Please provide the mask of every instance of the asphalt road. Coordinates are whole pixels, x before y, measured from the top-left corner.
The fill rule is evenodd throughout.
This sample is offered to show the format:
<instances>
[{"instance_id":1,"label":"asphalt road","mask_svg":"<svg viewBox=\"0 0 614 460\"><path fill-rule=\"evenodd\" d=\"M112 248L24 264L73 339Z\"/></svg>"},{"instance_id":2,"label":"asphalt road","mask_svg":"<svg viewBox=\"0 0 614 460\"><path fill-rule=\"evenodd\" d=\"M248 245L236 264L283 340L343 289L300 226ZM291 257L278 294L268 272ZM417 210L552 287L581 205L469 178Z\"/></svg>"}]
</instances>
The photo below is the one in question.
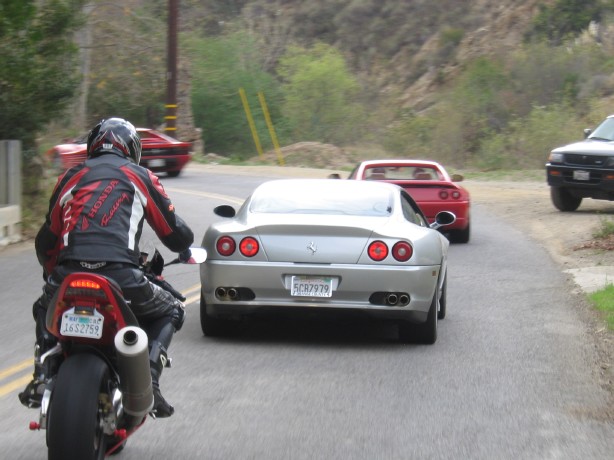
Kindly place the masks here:
<instances>
[{"instance_id":1,"label":"asphalt road","mask_svg":"<svg viewBox=\"0 0 614 460\"><path fill-rule=\"evenodd\" d=\"M604 416L609 394L599 386L595 350L578 312L578 298L571 294L569 282L545 250L507 223L493 218L483 207L474 206L471 243L450 246L448 316L440 324L439 339L434 346L398 345L394 326L343 318L313 319L309 321L275 320L250 323L237 338L213 339L202 337L198 315L198 270L191 266L170 266L165 275L174 286L187 293L190 300L188 321L171 346L174 367L165 372L162 383L165 396L176 405L176 414L168 420L150 420L130 440L120 459L606 459L614 456L614 424ZM43 283L30 242L0 250L0 315L0 445L9 459L46 459L44 432L28 432L28 422L37 418L37 412L21 407L16 396L28 377L33 335L30 307ZM162 179L179 212L193 226L200 241L216 204L233 204L245 197L262 178L214 174L207 168L191 168L178 179ZM150 232L143 239L153 239Z\"/></svg>"}]
</instances>

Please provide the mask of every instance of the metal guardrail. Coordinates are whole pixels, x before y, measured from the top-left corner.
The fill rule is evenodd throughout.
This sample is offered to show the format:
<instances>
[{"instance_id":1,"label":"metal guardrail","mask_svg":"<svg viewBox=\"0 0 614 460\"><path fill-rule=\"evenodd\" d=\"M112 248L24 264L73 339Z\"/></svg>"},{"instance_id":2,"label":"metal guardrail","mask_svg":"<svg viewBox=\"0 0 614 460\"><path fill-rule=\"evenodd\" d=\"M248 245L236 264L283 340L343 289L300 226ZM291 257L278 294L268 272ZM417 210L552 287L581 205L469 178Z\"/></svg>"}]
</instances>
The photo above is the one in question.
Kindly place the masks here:
<instances>
[{"instance_id":1,"label":"metal guardrail","mask_svg":"<svg viewBox=\"0 0 614 460\"><path fill-rule=\"evenodd\" d=\"M21 240L21 189L22 185L21 168L21 142L16 140L0 140L0 246L4 246Z\"/></svg>"}]
</instances>

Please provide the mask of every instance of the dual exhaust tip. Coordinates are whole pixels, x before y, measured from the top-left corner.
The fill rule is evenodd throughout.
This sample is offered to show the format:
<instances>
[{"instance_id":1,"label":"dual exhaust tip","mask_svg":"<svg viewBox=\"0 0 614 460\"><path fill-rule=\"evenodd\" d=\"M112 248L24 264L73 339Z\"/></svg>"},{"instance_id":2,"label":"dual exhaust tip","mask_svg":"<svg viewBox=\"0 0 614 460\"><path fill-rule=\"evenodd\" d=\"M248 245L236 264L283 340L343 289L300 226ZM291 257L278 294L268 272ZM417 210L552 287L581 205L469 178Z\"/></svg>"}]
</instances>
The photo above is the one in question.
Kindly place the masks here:
<instances>
[{"instance_id":1,"label":"dual exhaust tip","mask_svg":"<svg viewBox=\"0 0 614 460\"><path fill-rule=\"evenodd\" d=\"M408 294L404 293L387 293L384 298L386 305L393 306L405 306L409 304L410 298Z\"/></svg>"},{"instance_id":2,"label":"dual exhaust tip","mask_svg":"<svg viewBox=\"0 0 614 460\"><path fill-rule=\"evenodd\" d=\"M215 293L216 297L223 299L238 300L239 298L239 293L238 289L231 287L228 288L224 287L220 287L216 288Z\"/></svg>"}]
</instances>

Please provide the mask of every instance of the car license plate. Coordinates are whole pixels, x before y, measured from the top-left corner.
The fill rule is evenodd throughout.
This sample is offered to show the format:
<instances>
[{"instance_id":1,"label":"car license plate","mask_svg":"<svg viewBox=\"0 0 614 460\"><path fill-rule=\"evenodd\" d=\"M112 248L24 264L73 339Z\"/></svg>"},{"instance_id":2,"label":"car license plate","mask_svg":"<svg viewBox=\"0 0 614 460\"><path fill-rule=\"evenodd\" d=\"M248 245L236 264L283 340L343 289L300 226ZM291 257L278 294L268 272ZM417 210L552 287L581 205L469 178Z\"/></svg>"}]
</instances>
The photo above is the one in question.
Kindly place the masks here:
<instances>
[{"instance_id":1,"label":"car license plate","mask_svg":"<svg viewBox=\"0 0 614 460\"><path fill-rule=\"evenodd\" d=\"M149 159L147 164L149 168L160 167L164 167L165 165L165 160L163 159L151 159L150 161Z\"/></svg>"},{"instance_id":2,"label":"car license plate","mask_svg":"<svg viewBox=\"0 0 614 460\"><path fill-rule=\"evenodd\" d=\"M575 170L573 172L573 178L574 180L583 181L588 181L590 178L590 173L589 171Z\"/></svg>"},{"instance_id":3,"label":"car license plate","mask_svg":"<svg viewBox=\"0 0 614 460\"><path fill-rule=\"evenodd\" d=\"M291 285L291 296L312 297L331 297L333 289L332 278L328 277L300 276L292 276Z\"/></svg>"},{"instance_id":4,"label":"car license plate","mask_svg":"<svg viewBox=\"0 0 614 460\"><path fill-rule=\"evenodd\" d=\"M77 337L82 337L96 339L100 339L103 331L104 316L95 310L93 315L80 314L76 314L74 308L65 312L62 316L60 334L64 336Z\"/></svg>"}]
</instances>

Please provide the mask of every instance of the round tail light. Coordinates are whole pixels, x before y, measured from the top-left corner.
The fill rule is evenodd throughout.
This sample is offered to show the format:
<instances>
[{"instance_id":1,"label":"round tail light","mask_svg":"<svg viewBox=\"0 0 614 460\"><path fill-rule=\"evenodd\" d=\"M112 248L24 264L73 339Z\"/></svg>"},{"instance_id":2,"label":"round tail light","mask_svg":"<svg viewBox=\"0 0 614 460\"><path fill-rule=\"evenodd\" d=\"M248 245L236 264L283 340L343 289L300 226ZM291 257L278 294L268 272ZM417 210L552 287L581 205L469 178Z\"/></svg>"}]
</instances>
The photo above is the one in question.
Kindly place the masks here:
<instances>
[{"instance_id":1,"label":"round tail light","mask_svg":"<svg viewBox=\"0 0 614 460\"><path fill-rule=\"evenodd\" d=\"M226 236L221 236L217 241L216 245L216 249L219 254L223 256L229 256L233 254L236 248L236 244L233 238Z\"/></svg>"},{"instance_id":2,"label":"round tail light","mask_svg":"<svg viewBox=\"0 0 614 460\"><path fill-rule=\"evenodd\" d=\"M448 191L444 190L441 190L439 193L439 197L443 200L449 199L448 198L449 196Z\"/></svg>"},{"instance_id":3,"label":"round tail light","mask_svg":"<svg viewBox=\"0 0 614 460\"><path fill-rule=\"evenodd\" d=\"M392 250L392 254L395 259L400 262L404 262L408 260L412 257L413 253L413 247L407 242L403 241L399 241L393 246Z\"/></svg>"},{"instance_id":4,"label":"round tail light","mask_svg":"<svg viewBox=\"0 0 614 460\"><path fill-rule=\"evenodd\" d=\"M255 238L251 237L246 237L240 242L239 249L241 254L247 257L253 257L258 253L259 249L259 243Z\"/></svg>"},{"instance_id":5,"label":"round tail light","mask_svg":"<svg viewBox=\"0 0 614 460\"><path fill-rule=\"evenodd\" d=\"M376 261L382 261L387 257L388 253L388 247L384 242L380 241L374 241L369 245L368 250L368 254L370 258Z\"/></svg>"}]
</instances>

